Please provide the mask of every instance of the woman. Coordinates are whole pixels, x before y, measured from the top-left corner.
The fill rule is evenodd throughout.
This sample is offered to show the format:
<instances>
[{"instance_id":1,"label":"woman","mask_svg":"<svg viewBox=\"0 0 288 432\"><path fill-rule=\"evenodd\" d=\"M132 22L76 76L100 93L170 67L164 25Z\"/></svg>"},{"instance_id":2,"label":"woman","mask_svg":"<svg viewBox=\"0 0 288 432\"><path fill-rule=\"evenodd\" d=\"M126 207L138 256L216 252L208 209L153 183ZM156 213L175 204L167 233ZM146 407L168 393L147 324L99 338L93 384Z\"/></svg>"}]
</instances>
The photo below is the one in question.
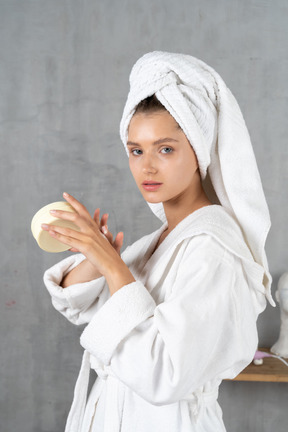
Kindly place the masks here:
<instances>
[{"instance_id":1,"label":"woman","mask_svg":"<svg viewBox=\"0 0 288 432\"><path fill-rule=\"evenodd\" d=\"M137 185L154 213L164 222L161 228L133 244L120 256L123 234L118 232L114 240L107 227L107 214L100 219L99 208L92 219L84 206L73 197L64 194L65 199L74 207L77 213L55 212L58 217L75 222L81 232L56 227L42 226L53 236L80 253L57 264L45 273L44 280L56 309L75 324L88 323L79 341L85 349L80 373L76 384L73 402L66 426L66 431L179 432L195 431L216 432L225 431L221 410L217 402L218 389L222 379L235 377L252 359L257 347L256 319L266 306L266 297L273 304L270 293L271 280L267 265L264 244L271 223L248 133L237 102L218 74L206 64L188 55L153 52L141 57L133 67L130 77L130 90L121 122L120 134L129 157L129 165ZM99 375L86 403L90 367Z\"/></svg>"}]
</instances>

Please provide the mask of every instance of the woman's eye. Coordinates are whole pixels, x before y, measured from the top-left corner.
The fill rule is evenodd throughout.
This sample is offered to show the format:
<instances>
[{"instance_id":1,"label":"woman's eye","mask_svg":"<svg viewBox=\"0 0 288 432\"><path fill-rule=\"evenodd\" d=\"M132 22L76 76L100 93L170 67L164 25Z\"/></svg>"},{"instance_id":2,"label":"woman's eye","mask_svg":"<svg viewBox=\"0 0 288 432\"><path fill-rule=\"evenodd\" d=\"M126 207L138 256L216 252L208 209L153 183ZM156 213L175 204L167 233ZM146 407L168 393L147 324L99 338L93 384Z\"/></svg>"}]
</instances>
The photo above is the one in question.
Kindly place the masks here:
<instances>
[{"instance_id":1,"label":"woman's eye","mask_svg":"<svg viewBox=\"0 0 288 432\"><path fill-rule=\"evenodd\" d=\"M166 147L161 149L161 153L168 154L166 153L170 153L174 150L173 149L169 147Z\"/></svg>"},{"instance_id":2,"label":"woman's eye","mask_svg":"<svg viewBox=\"0 0 288 432\"><path fill-rule=\"evenodd\" d=\"M131 154L136 155L137 156L142 154L142 150L138 149L133 149L132 151L131 149Z\"/></svg>"}]
</instances>

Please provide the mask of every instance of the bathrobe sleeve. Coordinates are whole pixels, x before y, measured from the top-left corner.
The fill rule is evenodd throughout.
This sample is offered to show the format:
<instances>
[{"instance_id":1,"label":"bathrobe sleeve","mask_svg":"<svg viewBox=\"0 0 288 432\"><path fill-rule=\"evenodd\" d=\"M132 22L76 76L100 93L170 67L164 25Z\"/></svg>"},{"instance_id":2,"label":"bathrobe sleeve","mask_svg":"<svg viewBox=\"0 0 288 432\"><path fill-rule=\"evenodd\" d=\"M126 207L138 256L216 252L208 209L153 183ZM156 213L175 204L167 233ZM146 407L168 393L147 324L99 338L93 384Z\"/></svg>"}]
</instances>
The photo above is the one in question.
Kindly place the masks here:
<instances>
[{"instance_id":1,"label":"bathrobe sleeve","mask_svg":"<svg viewBox=\"0 0 288 432\"><path fill-rule=\"evenodd\" d=\"M60 285L64 276L77 266L85 259L84 255L79 253L70 256L61 261L50 268L45 272L43 277L44 283L51 297L53 306L64 316L71 322L76 325L87 324L95 314L111 296L108 286L104 277L99 278L88 282L75 284L69 286L64 289ZM132 246L128 246L120 257L125 261Z\"/></svg>"},{"instance_id":2,"label":"bathrobe sleeve","mask_svg":"<svg viewBox=\"0 0 288 432\"><path fill-rule=\"evenodd\" d=\"M93 318L81 335L81 345L90 352L98 364L99 370L115 376L140 396L152 404L160 405L172 403L182 399L209 381L215 380L218 386L222 378L233 378L250 362L257 346L256 314L251 301L251 294L243 268L243 263L211 237L203 234L186 240L182 246L185 250L175 276L172 293L163 303L157 305L145 286L139 280L123 287L113 295Z\"/></svg>"},{"instance_id":3,"label":"bathrobe sleeve","mask_svg":"<svg viewBox=\"0 0 288 432\"><path fill-rule=\"evenodd\" d=\"M60 285L63 277L84 260L85 256L80 254L70 256L56 264L44 273L44 283L50 294L52 299L52 303L56 310L60 312L64 316L71 322L76 325L87 324L95 314L97 310L101 307L110 296L109 290L103 277L84 283L73 284L63 289Z\"/></svg>"}]
</instances>

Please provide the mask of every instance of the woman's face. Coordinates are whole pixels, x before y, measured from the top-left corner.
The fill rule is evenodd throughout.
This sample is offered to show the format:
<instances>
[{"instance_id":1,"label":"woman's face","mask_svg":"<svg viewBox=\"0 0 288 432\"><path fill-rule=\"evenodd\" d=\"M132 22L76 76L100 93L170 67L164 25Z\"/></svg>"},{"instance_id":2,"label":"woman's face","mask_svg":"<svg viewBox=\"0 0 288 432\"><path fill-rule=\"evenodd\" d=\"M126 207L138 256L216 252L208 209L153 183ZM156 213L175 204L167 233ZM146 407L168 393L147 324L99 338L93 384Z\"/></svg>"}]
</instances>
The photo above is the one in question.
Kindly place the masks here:
<instances>
[{"instance_id":1,"label":"woman's face","mask_svg":"<svg viewBox=\"0 0 288 432\"><path fill-rule=\"evenodd\" d=\"M145 200L151 203L167 202L181 198L185 198L186 194L191 200L191 194L195 194L197 186L199 188L200 177L197 160L196 156L188 140L175 120L168 112L163 110L151 114L139 113L135 114L132 119L129 126L127 146L129 150L129 165L135 181Z\"/></svg>"}]
</instances>

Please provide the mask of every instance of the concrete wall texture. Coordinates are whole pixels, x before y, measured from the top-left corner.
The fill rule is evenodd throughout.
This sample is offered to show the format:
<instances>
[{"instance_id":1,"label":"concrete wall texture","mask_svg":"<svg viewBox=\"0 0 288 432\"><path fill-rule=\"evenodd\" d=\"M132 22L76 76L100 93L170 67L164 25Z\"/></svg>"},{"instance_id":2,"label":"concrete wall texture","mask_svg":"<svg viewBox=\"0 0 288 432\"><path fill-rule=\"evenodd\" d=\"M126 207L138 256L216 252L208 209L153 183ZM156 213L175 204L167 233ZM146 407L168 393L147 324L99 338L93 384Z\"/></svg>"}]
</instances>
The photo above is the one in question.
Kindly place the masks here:
<instances>
[{"instance_id":1,"label":"concrete wall texture","mask_svg":"<svg viewBox=\"0 0 288 432\"><path fill-rule=\"evenodd\" d=\"M110 228L114 231L124 230L126 245L157 228L159 224L140 195L129 172L126 156L119 138L119 123L127 94L129 72L137 58L150 50L163 50L187 53L200 58L215 68L222 76L238 100L249 128L271 213L272 227L267 244L267 252L275 287L280 274L287 270L286 226L288 205L287 185L288 161L287 131L288 103L287 71L288 67L288 4L286 0L203 0L142 0L0 0L0 129L1 151L0 163L1 223L1 284L0 323L1 327L0 432L62 432L70 405L82 354L78 338L83 329L72 326L54 310L42 281L43 271L66 255L45 253L38 248L30 232L30 222L33 215L43 205L62 199L62 192L66 190L80 199L91 212L98 206L110 213ZM231 432L287 432L287 384L224 382L221 388L220 398L227 430ZM279 336L279 308L268 307L259 320L260 345L270 347Z\"/></svg>"}]
</instances>

